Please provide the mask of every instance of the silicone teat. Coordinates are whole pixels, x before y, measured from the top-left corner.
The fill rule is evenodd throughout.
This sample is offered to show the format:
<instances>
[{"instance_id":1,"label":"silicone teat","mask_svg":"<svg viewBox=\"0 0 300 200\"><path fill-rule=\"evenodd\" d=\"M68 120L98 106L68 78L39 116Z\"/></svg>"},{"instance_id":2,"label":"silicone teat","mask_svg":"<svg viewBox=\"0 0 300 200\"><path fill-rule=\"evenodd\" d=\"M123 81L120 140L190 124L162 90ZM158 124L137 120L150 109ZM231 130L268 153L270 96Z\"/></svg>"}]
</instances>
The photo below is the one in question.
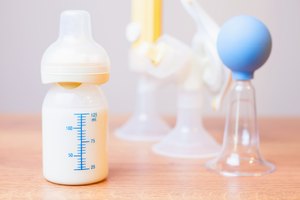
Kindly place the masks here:
<instances>
[{"instance_id":1,"label":"silicone teat","mask_svg":"<svg viewBox=\"0 0 300 200\"><path fill-rule=\"evenodd\" d=\"M61 15L60 22L60 30L59 39L70 39L74 38L78 39L79 38L92 39L90 19L90 16L88 12L80 10L66 10L68 11L64 11Z\"/></svg>"},{"instance_id":2,"label":"silicone teat","mask_svg":"<svg viewBox=\"0 0 300 200\"><path fill-rule=\"evenodd\" d=\"M229 105L227 113L222 150L218 157L210 161L206 165L207 168L220 174L226 176L259 176L273 172L276 166L264 159L260 152L259 143L259 132L257 126L256 106L255 97L255 90L250 81L253 77L254 71L263 65L269 56L271 51L271 37L267 28L262 22L255 18L250 16L237 16L225 23L219 34L218 41L218 50L221 58L233 74L234 84L231 90Z\"/></svg>"},{"instance_id":3,"label":"silicone teat","mask_svg":"<svg viewBox=\"0 0 300 200\"><path fill-rule=\"evenodd\" d=\"M108 81L110 68L110 61L106 51L92 38L91 21L90 16L88 12L80 10L69 10L62 13L60 19L60 25L59 38L52 44L48 47L43 56L42 61L42 82L45 83L79 83L102 84Z\"/></svg>"}]
</instances>

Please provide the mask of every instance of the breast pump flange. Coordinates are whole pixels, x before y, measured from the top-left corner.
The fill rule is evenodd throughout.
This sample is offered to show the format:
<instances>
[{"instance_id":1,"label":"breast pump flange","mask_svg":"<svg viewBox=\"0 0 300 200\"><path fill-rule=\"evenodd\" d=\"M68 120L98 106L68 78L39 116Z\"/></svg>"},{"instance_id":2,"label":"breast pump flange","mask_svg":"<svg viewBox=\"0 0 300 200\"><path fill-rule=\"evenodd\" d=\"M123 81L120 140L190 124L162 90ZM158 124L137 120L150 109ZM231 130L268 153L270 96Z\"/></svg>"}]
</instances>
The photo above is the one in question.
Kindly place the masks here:
<instances>
[{"instance_id":1,"label":"breast pump flange","mask_svg":"<svg viewBox=\"0 0 300 200\"><path fill-rule=\"evenodd\" d=\"M129 54L129 63L130 69L134 72L139 76L137 85L136 96L136 101L133 114L126 123L116 130L116 136L122 139L132 141L155 141L161 139L170 129L169 125L164 121L160 115L157 110L156 100L157 90L164 85L162 80L157 78L149 73L148 74L148 70L155 67L154 61L152 62L149 56L149 52L154 48L154 44L147 42L142 42L141 44L130 49ZM128 32L130 32L130 29L135 29L136 24L130 24L128 28ZM128 33L128 38L132 37Z\"/></svg>"},{"instance_id":2,"label":"breast pump flange","mask_svg":"<svg viewBox=\"0 0 300 200\"><path fill-rule=\"evenodd\" d=\"M153 141L161 139L164 136L170 131L170 127L164 122L156 111L155 96L155 92L161 87L166 84L171 80L177 79L178 72L181 72L191 59L192 53L189 47L171 36L167 35L162 35L154 44L144 43L137 48L131 49L130 54L130 67L140 74L140 79L138 83L137 94L137 100L136 109L132 117L120 128L116 132L117 136L123 139L135 141Z\"/></svg>"}]
</instances>

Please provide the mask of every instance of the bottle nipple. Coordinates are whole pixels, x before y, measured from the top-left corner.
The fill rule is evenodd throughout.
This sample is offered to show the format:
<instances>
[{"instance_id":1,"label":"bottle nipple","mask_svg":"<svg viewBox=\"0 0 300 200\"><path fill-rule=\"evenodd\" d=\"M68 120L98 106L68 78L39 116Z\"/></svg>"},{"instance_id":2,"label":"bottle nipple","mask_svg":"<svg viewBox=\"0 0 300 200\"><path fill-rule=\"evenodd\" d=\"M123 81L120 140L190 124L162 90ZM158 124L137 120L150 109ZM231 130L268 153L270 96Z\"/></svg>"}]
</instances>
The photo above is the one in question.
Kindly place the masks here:
<instances>
[{"instance_id":1,"label":"bottle nipple","mask_svg":"<svg viewBox=\"0 0 300 200\"><path fill-rule=\"evenodd\" d=\"M43 83L77 83L102 84L109 80L110 66L110 61L105 49L100 46L92 37L91 20L90 14L86 11L78 10L68 10L61 13L60 22L59 38L52 44L48 47L43 56L41 64L42 80Z\"/></svg>"},{"instance_id":2,"label":"bottle nipple","mask_svg":"<svg viewBox=\"0 0 300 200\"><path fill-rule=\"evenodd\" d=\"M91 22L89 13L85 11L77 10L67 10L69 11L65 11L61 14L60 23L60 28L59 39L80 39L78 38L84 39L82 38L88 39L92 39L91 28Z\"/></svg>"}]
</instances>

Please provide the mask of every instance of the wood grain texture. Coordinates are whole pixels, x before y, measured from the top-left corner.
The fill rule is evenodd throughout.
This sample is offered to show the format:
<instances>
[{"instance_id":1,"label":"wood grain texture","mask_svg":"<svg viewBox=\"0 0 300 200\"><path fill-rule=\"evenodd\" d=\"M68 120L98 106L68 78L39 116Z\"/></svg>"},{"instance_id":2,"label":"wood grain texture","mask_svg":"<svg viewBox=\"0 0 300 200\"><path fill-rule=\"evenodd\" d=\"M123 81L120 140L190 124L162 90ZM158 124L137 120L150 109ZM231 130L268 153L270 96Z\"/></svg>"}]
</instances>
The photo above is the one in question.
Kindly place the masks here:
<instances>
[{"instance_id":1,"label":"wood grain texture","mask_svg":"<svg viewBox=\"0 0 300 200\"><path fill-rule=\"evenodd\" d=\"M41 120L39 116L15 116L1 115L0 121L0 199L40 199L44 200L85 199L97 199L130 200L134 199L151 200L159 199L168 200L182 200L186 199L199 200L300 200L300 118L260 119L261 149L264 157L276 164L277 168L275 173L261 177L238 177L226 178L210 172L203 168L204 160L196 160L174 159L159 156L152 153L151 148L153 143L127 142L114 138L113 131L126 119L122 117L111 117L110 150L110 174L107 180L96 184L85 186L66 186L58 185L48 182L42 177L41 154ZM208 119L204 121L208 130L221 142L224 123L222 119ZM169 123L174 124L174 120L170 119Z\"/></svg>"}]
</instances>

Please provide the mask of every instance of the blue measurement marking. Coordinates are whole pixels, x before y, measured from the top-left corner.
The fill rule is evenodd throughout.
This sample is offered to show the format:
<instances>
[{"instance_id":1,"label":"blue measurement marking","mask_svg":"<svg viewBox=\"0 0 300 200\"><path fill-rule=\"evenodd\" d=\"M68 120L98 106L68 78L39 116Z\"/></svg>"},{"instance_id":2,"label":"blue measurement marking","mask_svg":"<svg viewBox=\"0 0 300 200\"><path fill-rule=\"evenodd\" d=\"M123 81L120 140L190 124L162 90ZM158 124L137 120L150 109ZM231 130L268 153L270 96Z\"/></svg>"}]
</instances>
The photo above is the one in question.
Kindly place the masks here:
<instances>
[{"instance_id":1,"label":"blue measurement marking","mask_svg":"<svg viewBox=\"0 0 300 200\"><path fill-rule=\"evenodd\" d=\"M86 158L84 157L86 154L86 145L89 141L86 140L86 130L84 129L86 126L86 117L90 115L89 113L77 113L73 115L75 115L77 119L77 127L74 127L72 128L77 130L77 139L79 142L79 144L77 144L77 155L75 155L73 156L77 158L77 167L73 170L88 170L90 169L86 167Z\"/></svg>"}]
</instances>

